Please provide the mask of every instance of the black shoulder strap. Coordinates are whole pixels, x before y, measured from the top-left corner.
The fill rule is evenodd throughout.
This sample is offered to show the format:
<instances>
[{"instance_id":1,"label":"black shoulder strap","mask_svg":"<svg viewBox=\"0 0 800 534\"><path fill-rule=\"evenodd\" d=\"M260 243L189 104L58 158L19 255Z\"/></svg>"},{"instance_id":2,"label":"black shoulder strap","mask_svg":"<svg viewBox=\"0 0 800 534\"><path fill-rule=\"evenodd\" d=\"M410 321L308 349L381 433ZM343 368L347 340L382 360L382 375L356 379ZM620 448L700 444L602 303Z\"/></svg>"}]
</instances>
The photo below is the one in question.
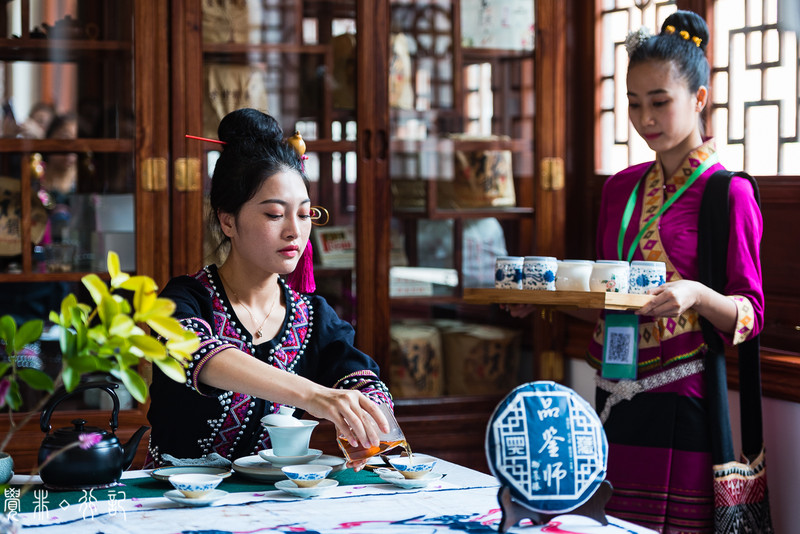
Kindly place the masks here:
<instances>
[{"instance_id":1,"label":"black shoulder strap","mask_svg":"<svg viewBox=\"0 0 800 534\"><path fill-rule=\"evenodd\" d=\"M698 245L699 281L718 292L723 293L727 282L727 258L729 235L729 190L732 177L739 176L748 179L752 185L756 201L761 205L757 184L751 176L745 173L735 173L723 170L715 173L708 181L702 199L698 224ZM710 323L701 317L704 339L709 348L706 360L706 371L713 443L712 454L715 465L735 460L732 442L728 407L724 344ZM763 442L761 411L761 394L759 337L757 336L739 345L739 366L742 450L745 455L752 457L760 452Z\"/></svg>"}]
</instances>

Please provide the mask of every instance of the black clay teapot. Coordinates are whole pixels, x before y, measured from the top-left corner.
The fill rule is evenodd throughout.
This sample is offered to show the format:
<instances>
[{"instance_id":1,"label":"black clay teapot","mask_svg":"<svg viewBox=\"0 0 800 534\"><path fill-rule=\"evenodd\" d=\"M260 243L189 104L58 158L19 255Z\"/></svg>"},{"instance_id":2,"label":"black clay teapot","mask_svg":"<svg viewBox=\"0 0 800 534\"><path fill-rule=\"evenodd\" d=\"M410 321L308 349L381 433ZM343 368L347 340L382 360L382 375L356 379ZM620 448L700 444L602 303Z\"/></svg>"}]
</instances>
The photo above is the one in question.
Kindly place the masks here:
<instances>
[{"instance_id":1,"label":"black clay teapot","mask_svg":"<svg viewBox=\"0 0 800 534\"><path fill-rule=\"evenodd\" d=\"M130 466L134 458L140 440L149 427L145 426L140 427L127 443L122 445L114 433L118 426L119 400L114 390L119 385L111 382L99 382L77 386L73 392L69 393L62 389L48 404L41 414L40 429L47 434L40 447L38 455L38 463L41 468L40 475L44 484L51 488L86 488L110 485L118 481L123 471ZM61 428L50 433L50 418L53 411L60 402L82 391L94 388L105 390L111 397L114 404L110 422L111 431L86 425L86 421L82 419L71 420L74 426ZM99 442L85 449L75 445L81 434L96 433L102 437ZM57 455L44 465L49 456Z\"/></svg>"}]
</instances>

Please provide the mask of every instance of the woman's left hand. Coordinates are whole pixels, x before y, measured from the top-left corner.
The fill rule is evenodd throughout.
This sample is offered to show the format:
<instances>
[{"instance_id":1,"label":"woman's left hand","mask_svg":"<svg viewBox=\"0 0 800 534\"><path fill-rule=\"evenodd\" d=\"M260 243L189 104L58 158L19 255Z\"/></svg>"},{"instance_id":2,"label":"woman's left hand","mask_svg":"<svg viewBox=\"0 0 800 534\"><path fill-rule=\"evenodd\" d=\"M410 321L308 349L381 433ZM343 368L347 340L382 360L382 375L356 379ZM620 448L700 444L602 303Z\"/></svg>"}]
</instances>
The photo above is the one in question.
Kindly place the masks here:
<instances>
[{"instance_id":1,"label":"woman's left hand","mask_svg":"<svg viewBox=\"0 0 800 534\"><path fill-rule=\"evenodd\" d=\"M650 291L650 293L654 298L637 311L635 314L658 317L677 317L697 304L701 294L706 287L698 282L690 280L679 280L666 283Z\"/></svg>"}]
</instances>

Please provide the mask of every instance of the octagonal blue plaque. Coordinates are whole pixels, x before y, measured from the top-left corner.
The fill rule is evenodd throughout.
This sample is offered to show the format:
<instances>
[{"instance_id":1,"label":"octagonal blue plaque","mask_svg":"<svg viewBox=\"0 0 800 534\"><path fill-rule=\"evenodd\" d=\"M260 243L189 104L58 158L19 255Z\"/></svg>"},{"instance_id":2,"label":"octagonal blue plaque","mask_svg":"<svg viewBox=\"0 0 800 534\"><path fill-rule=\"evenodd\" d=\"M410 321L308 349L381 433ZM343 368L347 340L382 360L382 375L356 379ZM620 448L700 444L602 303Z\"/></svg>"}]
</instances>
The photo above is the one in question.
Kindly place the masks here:
<instances>
[{"instance_id":1,"label":"octagonal blue plaque","mask_svg":"<svg viewBox=\"0 0 800 534\"><path fill-rule=\"evenodd\" d=\"M498 404L489 422L485 442L488 464L494 476L505 486L509 487L516 501L539 513L555 514L566 513L585 503L594 493L605 478L607 466L608 444L601 422L592 406L571 389L551 381L538 381L519 386Z\"/></svg>"}]
</instances>

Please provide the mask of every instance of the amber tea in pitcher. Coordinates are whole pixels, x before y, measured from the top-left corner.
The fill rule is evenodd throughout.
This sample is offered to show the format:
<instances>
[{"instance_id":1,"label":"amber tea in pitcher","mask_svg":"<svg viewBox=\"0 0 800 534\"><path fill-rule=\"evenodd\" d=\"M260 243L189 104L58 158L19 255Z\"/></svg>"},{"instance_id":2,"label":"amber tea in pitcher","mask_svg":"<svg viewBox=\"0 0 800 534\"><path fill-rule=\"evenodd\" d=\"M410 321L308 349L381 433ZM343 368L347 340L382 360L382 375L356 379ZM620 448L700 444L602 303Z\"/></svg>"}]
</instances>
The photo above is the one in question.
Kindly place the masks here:
<instances>
[{"instance_id":1,"label":"amber tea in pitcher","mask_svg":"<svg viewBox=\"0 0 800 534\"><path fill-rule=\"evenodd\" d=\"M380 441L378 446L372 447L364 447L360 445L356 447L352 446L344 437L338 435L337 441L347 460L348 461L353 461L365 459L378 455L390 449L400 446L411 456L411 448L405 440L391 441Z\"/></svg>"},{"instance_id":2,"label":"amber tea in pitcher","mask_svg":"<svg viewBox=\"0 0 800 534\"><path fill-rule=\"evenodd\" d=\"M387 434L378 430L379 442L379 446L369 447L365 447L360 444L354 446L341 435L337 435L337 441L347 461L361 460L375 456L393 448L400 446L404 448L410 456L411 450L399 425L396 420L392 411L388 404L381 404L379 407L389 423L390 430Z\"/></svg>"}]
</instances>

